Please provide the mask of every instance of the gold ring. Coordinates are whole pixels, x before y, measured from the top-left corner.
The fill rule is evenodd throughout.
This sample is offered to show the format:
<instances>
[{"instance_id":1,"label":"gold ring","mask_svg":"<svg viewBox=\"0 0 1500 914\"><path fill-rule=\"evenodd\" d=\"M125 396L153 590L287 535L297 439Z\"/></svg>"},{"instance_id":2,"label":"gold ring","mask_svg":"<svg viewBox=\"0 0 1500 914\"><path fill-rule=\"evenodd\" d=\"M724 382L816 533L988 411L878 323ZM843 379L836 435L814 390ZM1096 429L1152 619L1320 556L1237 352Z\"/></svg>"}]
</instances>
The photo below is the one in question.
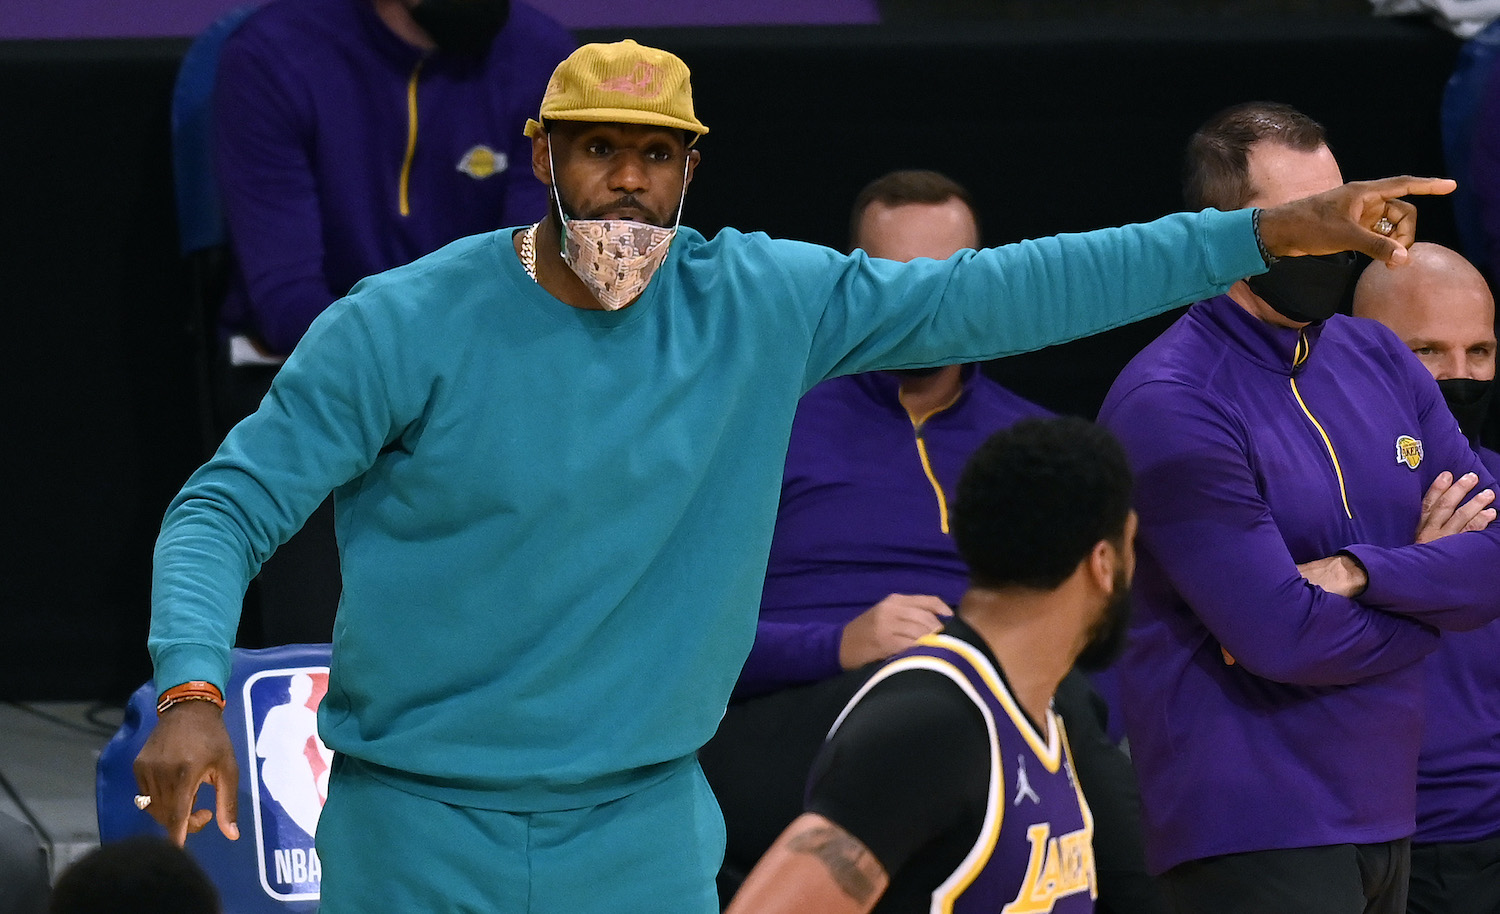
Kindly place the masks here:
<instances>
[{"instance_id":1,"label":"gold ring","mask_svg":"<svg viewBox=\"0 0 1500 914\"><path fill-rule=\"evenodd\" d=\"M134 796L133 801L136 807L141 810L145 810L152 802L152 797L148 795L138 795L140 794Z\"/></svg>"},{"instance_id":2,"label":"gold ring","mask_svg":"<svg viewBox=\"0 0 1500 914\"><path fill-rule=\"evenodd\" d=\"M1390 235L1396 226L1387 218L1382 216L1373 227L1375 231L1382 235Z\"/></svg>"}]
</instances>

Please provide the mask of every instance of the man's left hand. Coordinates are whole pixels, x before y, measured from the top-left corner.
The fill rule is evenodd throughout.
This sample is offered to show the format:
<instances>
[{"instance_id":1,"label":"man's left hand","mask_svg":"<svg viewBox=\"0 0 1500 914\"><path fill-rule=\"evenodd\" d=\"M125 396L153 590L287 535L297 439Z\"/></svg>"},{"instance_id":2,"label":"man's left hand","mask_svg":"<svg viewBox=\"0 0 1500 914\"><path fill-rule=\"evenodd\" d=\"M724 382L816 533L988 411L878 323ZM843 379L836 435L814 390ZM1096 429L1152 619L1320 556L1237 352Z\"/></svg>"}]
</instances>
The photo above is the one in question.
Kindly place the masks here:
<instances>
[{"instance_id":1,"label":"man's left hand","mask_svg":"<svg viewBox=\"0 0 1500 914\"><path fill-rule=\"evenodd\" d=\"M1433 482L1423 499L1418 527L1413 540L1419 544L1433 541L1456 533L1483 530L1496 518L1496 510L1492 505L1496 494L1490 489L1482 490L1467 501L1462 501L1477 484L1478 476L1471 472L1455 479L1452 473L1444 471Z\"/></svg>"}]
</instances>

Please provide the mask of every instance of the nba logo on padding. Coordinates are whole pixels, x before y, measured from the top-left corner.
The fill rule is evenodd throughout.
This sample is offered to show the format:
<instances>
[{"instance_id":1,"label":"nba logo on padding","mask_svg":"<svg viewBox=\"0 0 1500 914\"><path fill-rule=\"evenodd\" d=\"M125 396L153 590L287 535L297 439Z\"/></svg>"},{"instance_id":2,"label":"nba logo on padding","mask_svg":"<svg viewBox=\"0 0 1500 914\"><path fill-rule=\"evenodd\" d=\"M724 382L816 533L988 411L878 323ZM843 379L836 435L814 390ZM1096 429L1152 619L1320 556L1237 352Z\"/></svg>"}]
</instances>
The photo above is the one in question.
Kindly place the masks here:
<instances>
[{"instance_id":1,"label":"nba logo on padding","mask_svg":"<svg viewBox=\"0 0 1500 914\"><path fill-rule=\"evenodd\" d=\"M250 764L249 773L261 883L268 895L285 901L318 899L321 885L321 865L314 848L315 829L326 797L332 753L323 744L316 731L316 710L327 690L328 669L324 666L262 671L247 679L244 688Z\"/></svg>"}]
</instances>

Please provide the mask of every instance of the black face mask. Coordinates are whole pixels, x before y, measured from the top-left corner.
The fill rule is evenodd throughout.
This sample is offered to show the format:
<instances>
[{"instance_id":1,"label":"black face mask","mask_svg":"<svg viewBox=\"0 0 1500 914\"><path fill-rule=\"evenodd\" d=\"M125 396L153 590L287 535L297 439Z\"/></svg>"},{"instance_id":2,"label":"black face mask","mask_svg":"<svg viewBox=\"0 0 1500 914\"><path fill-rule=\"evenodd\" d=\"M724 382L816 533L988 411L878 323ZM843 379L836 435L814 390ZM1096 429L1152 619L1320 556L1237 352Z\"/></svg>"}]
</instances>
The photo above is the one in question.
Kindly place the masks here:
<instances>
[{"instance_id":1,"label":"black face mask","mask_svg":"<svg viewBox=\"0 0 1500 914\"><path fill-rule=\"evenodd\" d=\"M1480 431L1489 413L1493 392L1493 381L1467 378L1438 379L1437 384L1462 431L1474 447L1480 444Z\"/></svg>"},{"instance_id":2,"label":"black face mask","mask_svg":"<svg viewBox=\"0 0 1500 914\"><path fill-rule=\"evenodd\" d=\"M433 40L443 52L473 56L483 55L508 20L509 0L420 0L410 11L411 17Z\"/></svg>"},{"instance_id":3,"label":"black face mask","mask_svg":"<svg viewBox=\"0 0 1500 914\"><path fill-rule=\"evenodd\" d=\"M1269 265L1268 272L1245 279L1251 290L1282 316L1299 323L1308 323L1324 320L1337 313L1350 294L1359 271L1359 260L1353 252L1344 252L1339 254L1308 256L1284 257Z\"/></svg>"},{"instance_id":4,"label":"black face mask","mask_svg":"<svg viewBox=\"0 0 1500 914\"><path fill-rule=\"evenodd\" d=\"M1120 654L1124 648L1129 627L1131 589L1122 567L1117 570L1110 599L1101 617L1090 632L1089 640L1074 662L1075 666L1085 672L1098 672L1108 667Z\"/></svg>"}]
</instances>

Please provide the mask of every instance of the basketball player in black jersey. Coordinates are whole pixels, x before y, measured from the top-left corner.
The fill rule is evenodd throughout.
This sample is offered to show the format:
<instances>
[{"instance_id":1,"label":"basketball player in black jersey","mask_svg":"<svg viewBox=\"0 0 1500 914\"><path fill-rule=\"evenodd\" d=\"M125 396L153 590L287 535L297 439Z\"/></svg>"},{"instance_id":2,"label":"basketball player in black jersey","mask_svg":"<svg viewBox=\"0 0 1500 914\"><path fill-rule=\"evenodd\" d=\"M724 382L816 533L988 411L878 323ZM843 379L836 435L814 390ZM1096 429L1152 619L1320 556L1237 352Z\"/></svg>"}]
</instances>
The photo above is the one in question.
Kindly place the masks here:
<instances>
[{"instance_id":1,"label":"basketball player in black jersey","mask_svg":"<svg viewBox=\"0 0 1500 914\"><path fill-rule=\"evenodd\" d=\"M1080 914L1091 912L1098 889L1092 850L1093 819L1074 776L1066 735L1050 704L1058 684L1075 662L1086 669L1106 662L1123 640L1135 527L1129 472L1121 448L1107 432L1081 419L1028 420L995 435L973 456L960 483L951 529L972 576L953 623L889 661L853 699L835 725L810 776L806 812L791 824L756 867L728 909L729 914L818 911L830 914L927 911Z\"/></svg>"}]
</instances>

